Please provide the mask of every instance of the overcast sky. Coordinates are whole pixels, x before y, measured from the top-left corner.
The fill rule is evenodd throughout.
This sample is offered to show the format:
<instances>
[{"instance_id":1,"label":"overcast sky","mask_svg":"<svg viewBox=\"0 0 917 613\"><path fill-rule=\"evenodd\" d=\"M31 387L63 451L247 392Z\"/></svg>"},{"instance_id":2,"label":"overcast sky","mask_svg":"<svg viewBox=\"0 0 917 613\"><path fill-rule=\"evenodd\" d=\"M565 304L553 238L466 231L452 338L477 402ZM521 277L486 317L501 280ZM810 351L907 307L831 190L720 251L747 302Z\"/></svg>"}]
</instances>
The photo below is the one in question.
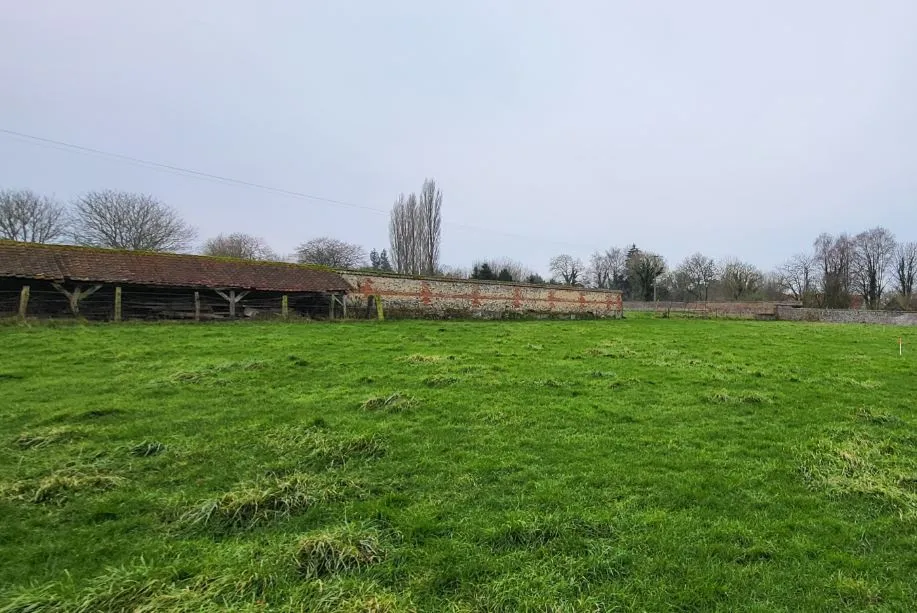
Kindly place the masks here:
<instances>
[{"instance_id":1,"label":"overcast sky","mask_svg":"<svg viewBox=\"0 0 917 613\"><path fill-rule=\"evenodd\" d=\"M550 256L564 251L586 258L593 250L632 243L662 253L672 264L698 249L714 257L739 256L767 269L809 245L819 232L856 231L883 224L901 238L917 241L917 2L909 0L704 1L397 1L81 0L4 0L0 22L0 128L360 205L355 208L189 177L0 134L0 188L29 188L65 199L88 189L113 188L151 193L179 210L203 237L240 230L261 236L285 254L302 241L325 234L379 249L388 246L387 213L397 193L418 190L425 177L435 177L444 192L443 264L468 266L475 258L509 256L545 273Z\"/></svg>"}]
</instances>

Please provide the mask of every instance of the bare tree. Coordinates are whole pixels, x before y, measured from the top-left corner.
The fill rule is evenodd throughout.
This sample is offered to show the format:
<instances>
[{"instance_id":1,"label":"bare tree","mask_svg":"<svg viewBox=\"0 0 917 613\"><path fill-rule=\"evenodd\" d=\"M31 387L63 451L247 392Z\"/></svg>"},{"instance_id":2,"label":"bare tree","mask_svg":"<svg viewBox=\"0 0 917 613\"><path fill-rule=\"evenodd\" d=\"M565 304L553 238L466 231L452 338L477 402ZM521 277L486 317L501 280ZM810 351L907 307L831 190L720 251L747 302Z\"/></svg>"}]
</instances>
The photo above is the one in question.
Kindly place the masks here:
<instances>
[{"instance_id":1,"label":"bare tree","mask_svg":"<svg viewBox=\"0 0 917 613\"><path fill-rule=\"evenodd\" d=\"M591 254L587 274L588 279L591 286L602 289L606 289L610 287L611 279L611 273L608 261L605 252L596 251Z\"/></svg>"},{"instance_id":2,"label":"bare tree","mask_svg":"<svg viewBox=\"0 0 917 613\"><path fill-rule=\"evenodd\" d=\"M724 261L719 267L722 272L721 281L728 296L733 300L747 299L757 291L764 281L764 276L754 265L735 259Z\"/></svg>"},{"instance_id":3,"label":"bare tree","mask_svg":"<svg viewBox=\"0 0 917 613\"><path fill-rule=\"evenodd\" d=\"M196 234L195 230L186 224L174 209L148 195L109 190L88 193L77 199L73 206L73 239L77 244L122 249L167 252L187 251Z\"/></svg>"},{"instance_id":4,"label":"bare tree","mask_svg":"<svg viewBox=\"0 0 917 613\"><path fill-rule=\"evenodd\" d=\"M48 197L41 196L29 190L0 190L0 239L39 243L55 242L65 234L67 222L66 209Z\"/></svg>"},{"instance_id":5,"label":"bare tree","mask_svg":"<svg viewBox=\"0 0 917 613\"><path fill-rule=\"evenodd\" d=\"M296 250L298 263L319 265L341 269L355 269L364 266L366 262L366 255L364 249L358 245L327 237L319 237L302 244Z\"/></svg>"},{"instance_id":6,"label":"bare tree","mask_svg":"<svg viewBox=\"0 0 917 613\"><path fill-rule=\"evenodd\" d=\"M853 262L855 253L854 240L846 234L842 234L836 237L823 233L814 241L815 258L819 265L819 273L821 277L821 289L824 306L828 308L848 308L850 304L850 291L852 283Z\"/></svg>"},{"instance_id":7,"label":"bare tree","mask_svg":"<svg viewBox=\"0 0 917 613\"><path fill-rule=\"evenodd\" d=\"M595 287L603 289L622 289L627 277L627 266L626 255L623 249L617 247L613 247L603 252L597 251L590 256L590 262L587 272L590 284Z\"/></svg>"},{"instance_id":8,"label":"bare tree","mask_svg":"<svg viewBox=\"0 0 917 613\"><path fill-rule=\"evenodd\" d=\"M882 296L886 283L886 276L894 257L896 244L893 234L885 228L877 227L857 234L854 243L854 280L857 288L869 308L875 309L879 308Z\"/></svg>"},{"instance_id":9,"label":"bare tree","mask_svg":"<svg viewBox=\"0 0 917 613\"><path fill-rule=\"evenodd\" d=\"M437 275L445 278L460 279L468 279L471 273L467 268L445 265L437 271Z\"/></svg>"},{"instance_id":10,"label":"bare tree","mask_svg":"<svg viewBox=\"0 0 917 613\"><path fill-rule=\"evenodd\" d=\"M266 243L262 238L243 233L232 233L227 235L221 234L207 240L204 244L202 251L204 255L255 260L279 260L278 256Z\"/></svg>"},{"instance_id":11,"label":"bare tree","mask_svg":"<svg viewBox=\"0 0 917 613\"><path fill-rule=\"evenodd\" d=\"M391 212L389 227L392 263L398 272L406 274L435 274L439 264L442 220L441 215L442 201L443 197L434 180L430 179L424 181L419 198L413 193L405 197L403 193L397 197Z\"/></svg>"},{"instance_id":12,"label":"bare tree","mask_svg":"<svg viewBox=\"0 0 917 613\"><path fill-rule=\"evenodd\" d=\"M795 300L802 300L814 290L817 263L814 255L803 253L798 253L778 267L774 275L776 283L782 291L789 292Z\"/></svg>"},{"instance_id":13,"label":"bare tree","mask_svg":"<svg viewBox=\"0 0 917 613\"><path fill-rule=\"evenodd\" d=\"M686 258L676 270L676 283L683 285L685 290L697 299L707 301L709 294L709 287L717 278L717 268L714 260L698 252Z\"/></svg>"},{"instance_id":14,"label":"bare tree","mask_svg":"<svg viewBox=\"0 0 917 613\"><path fill-rule=\"evenodd\" d=\"M894 260L894 269L896 285L896 289L905 301L905 304L910 304L913 294L914 286L917 279L917 242L898 243L895 253Z\"/></svg>"},{"instance_id":15,"label":"bare tree","mask_svg":"<svg viewBox=\"0 0 917 613\"><path fill-rule=\"evenodd\" d=\"M627 257L631 296L638 300L648 301L656 299L657 279L666 272L666 264L663 256L650 252L644 252L632 246Z\"/></svg>"},{"instance_id":16,"label":"bare tree","mask_svg":"<svg viewBox=\"0 0 917 613\"><path fill-rule=\"evenodd\" d=\"M575 285L579 280L585 268L583 262L579 259L567 254L562 254L552 258L549 263L549 269L555 276L560 277L565 285Z\"/></svg>"},{"instance_id":17,"label":"bare tree","mask_svg":"<svg viewBox=\"0 0 917 613\"><path fill-rule=\"evenodd\" d=\"M434 274L439 266L442 218L441 213L443 196L441 190L437 189L435 179L426 179L423 184L418 203L419 224L421 228L422 257L421 262L424 274Z\"/></svg>"}]
</instances>

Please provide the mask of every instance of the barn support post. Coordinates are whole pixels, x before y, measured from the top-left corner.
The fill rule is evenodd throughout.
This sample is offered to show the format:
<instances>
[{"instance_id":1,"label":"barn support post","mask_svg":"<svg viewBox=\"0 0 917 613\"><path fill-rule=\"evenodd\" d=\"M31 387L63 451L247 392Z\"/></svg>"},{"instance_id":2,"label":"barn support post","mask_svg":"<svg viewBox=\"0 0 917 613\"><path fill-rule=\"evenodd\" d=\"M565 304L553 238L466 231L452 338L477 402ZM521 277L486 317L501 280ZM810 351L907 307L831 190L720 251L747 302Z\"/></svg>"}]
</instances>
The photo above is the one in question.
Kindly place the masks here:
<instances>
[{"instance_id":1,"label":"barn support post","mask_svg":"<svg viewBox=\"0 0 917 613\"><path fill-rule=\"evenodd\" d=\"M335 309L336 297L334 293L330 293L329 314L329 320L333 320L335 316Z\"/></svg>"},{"instance_id":2,"label":"barn support post","mask_svg":"<svg viewBox=\"0 0 917 613\"><path fill-rule=\"evenodd\" d=\"M19 305L18 314L21 319L25 319L27 312L27 307L30 295L30 285L23 285L20 294L20 298Z\"/></svg>"},{"instance_id":3,"label":"barn support post","mask_svg":"<svg viewBox=\"0 0 917 613\"><path fill-rule=\"evenodd\" d=\"M199 291L194 291L194 320L198 322L200 321L200 295Z\"/></svg>"},{"instance_id":4,"label":"barn support post","mask_svg":"<svg viewBox=\"0 0 917 613\"><path fill-rule=\"evenodd\" d=\"M341 293L341 297L342 313L342 318L345 319L347 318L347 305L346 294Z\"/></svg>"},{"instance_id":5,"label":"barn support post","mask_svg":"<svg viewBox=\"0 0 917 613\"><path fill-rule=\"evenodd\" d=\"M68 291L60 284L52 282L52 286L64 295L68 299L71 311L74 316L79 316L80 302L100 289L103 285L99 284L95 285L84 291L78 284L72 292Z\"/></svg>"},{"instance_id":6,"label":"barn support post","mask_svg":"<svg viewBox=\"0 0 917 613\"><path fill-rule=\"evenodd\" d=\"M236 306L250 291L243 291L237 294L235 290L229 290L228 294L220 290L214 290L214 291L229 302L229 310L230 318L234 319L236 316Z\"/></svg>"},{"instance_id":7,"label":"barn support post","mask_svg":"<svg viewBox=\"0 0 917 613\"><path fill-rule=\"evenodd\" d=\"M288 294L283 294L281 301L281 315L283 319L287 319L289 314L288 307Z\"/></svg>"},{"instance_id":8,"label":"barn support post","mask_svg":"<svg viewBox=\"0 0 917 613\"><path fill-rule=\"evenodd\" d=\"M119 323L122 319L122 289L120 285L115 287L114 312L114 321Z\"/></svg>"}]
</instances>

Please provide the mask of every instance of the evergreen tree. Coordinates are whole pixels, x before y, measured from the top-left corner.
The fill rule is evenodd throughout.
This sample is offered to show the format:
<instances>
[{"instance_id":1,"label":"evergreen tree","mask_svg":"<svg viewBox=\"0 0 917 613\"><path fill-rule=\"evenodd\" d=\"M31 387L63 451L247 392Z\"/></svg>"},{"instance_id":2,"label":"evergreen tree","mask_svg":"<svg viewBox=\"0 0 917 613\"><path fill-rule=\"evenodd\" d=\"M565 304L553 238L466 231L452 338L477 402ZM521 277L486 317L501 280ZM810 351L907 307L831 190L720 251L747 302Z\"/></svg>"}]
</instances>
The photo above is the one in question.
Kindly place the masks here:
<instances>
[{"instance_id":1,"label":"evergreen tree","mask_svg":"<svg viewBox=\"0 0 917 613\"><path fill-rule=\"evenodd\" d=\"M379 264L378 268L383 271L391 272L393 269L390 263L386 249L383 249L379 255Z\"/></svg>"},{"instance_id":2,"label":"evergreen tree","mask_svg":"<svg viewBox=\"0 0 917 613\"><path fill-rule=\"evenodd\" d=\"M507 268L502 268L497 276L497 280L502 281L512 281L514 280L511 273Z\"/></svg>"},{"instance_id":3,"label":"evergreen tree","mask_svg":"<svg viewBox=\"0 0 917 613\"><path fill-rule=\"evenodd\" d=\"M479 265L474 266L471 278L481 280L496 280L497 277L492 270L489 264L485 262Z\"/></svg>"}]
</instances>

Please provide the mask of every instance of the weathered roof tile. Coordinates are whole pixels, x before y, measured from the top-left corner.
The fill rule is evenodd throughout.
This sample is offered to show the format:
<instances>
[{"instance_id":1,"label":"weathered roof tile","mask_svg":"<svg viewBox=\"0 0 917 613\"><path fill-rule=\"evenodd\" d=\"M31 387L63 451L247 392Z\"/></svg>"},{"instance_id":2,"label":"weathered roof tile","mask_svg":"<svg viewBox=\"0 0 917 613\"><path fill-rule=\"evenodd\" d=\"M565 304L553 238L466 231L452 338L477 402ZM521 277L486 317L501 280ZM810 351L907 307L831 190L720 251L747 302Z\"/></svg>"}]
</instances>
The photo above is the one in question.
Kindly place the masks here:
<instances>
[{"instance_id":1,"label":"weathered roof tile","mask_svg":"<svg viewBox=\"0 0 917 613\"><path fill-rule=\"evenodd\" d=\"M0 277L147 285L179 287L234 288L267 291L302 292L332 292L347 291L352 288L342 277L333 271L295 264L253 261L192 255L126 251L69 246L0 241Z\"/></svg>"}]
</instances>

